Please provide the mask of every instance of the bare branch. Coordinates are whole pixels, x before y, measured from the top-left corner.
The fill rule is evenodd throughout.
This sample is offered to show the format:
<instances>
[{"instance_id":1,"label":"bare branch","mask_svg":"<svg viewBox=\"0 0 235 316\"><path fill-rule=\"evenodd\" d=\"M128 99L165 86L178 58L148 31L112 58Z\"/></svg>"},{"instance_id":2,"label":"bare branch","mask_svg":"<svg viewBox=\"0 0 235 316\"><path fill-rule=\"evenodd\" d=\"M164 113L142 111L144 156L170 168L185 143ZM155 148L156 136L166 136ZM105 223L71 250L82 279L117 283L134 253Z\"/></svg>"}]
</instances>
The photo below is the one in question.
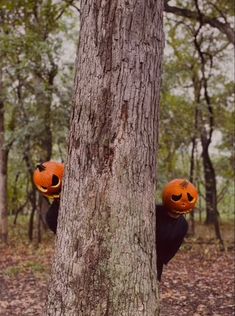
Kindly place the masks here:
<instances>
[{"instance_id":1,"label":"bare branch","mask_svg":"<svg viewBox=\"0 0 235 316\"><path fill-rule=\"evenodd\" d=\"M80 9L74 4L74 0L65 0L66 5L65 3L65 5L60 11L55 19L56 21L59 20L69 6L70 6L76 9L80 15Z\"/></svg>"},{"instance_id":2,"label":"bare branch","mask_svg":"<svg viewBox=\"0 0 235 316\"><path fill-rule=\"evenodd\" d=\"M189 10L189 9L177 7L175 6L171 6L167 3L170 2L165 0L164 2L165 8L164 7L165 12L172 13L179 16L192 19L194 20L202 23L202 25L206 25L207 24L214 28L216 28L221 32L227 36L228 41L234 45L235 45L234 29L233 31L233 29L228 22L223 23L216 18L212 18L201 13L199 14L198 12Z\"/></svg>"}]
</instances>

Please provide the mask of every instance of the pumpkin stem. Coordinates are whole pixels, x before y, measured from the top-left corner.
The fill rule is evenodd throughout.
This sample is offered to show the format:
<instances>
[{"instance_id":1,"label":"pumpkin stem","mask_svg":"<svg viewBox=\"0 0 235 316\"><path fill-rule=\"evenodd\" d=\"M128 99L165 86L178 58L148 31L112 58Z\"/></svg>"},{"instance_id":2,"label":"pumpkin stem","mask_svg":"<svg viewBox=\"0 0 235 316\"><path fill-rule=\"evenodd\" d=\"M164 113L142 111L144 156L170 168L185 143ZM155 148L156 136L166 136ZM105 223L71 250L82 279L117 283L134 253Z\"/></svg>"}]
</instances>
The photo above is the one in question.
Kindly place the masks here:
<instances>
[{"instance_id":1,"label":"pumpkin stem","mask_svg":"<svg viewBox=\"0 0 235 316\"><path fill-rule=\"evenodd\" d=\"M41 163L37 165L36 168L38 168L41 173L43 171L47 168L42 164L44 163Z\"/></svg>"},{"instance_id":2,"label":"pumpkin stem","mask_svg":"<svg viewBox=\"0 0 235 316\"><path fill-rule=\"evenodd\" d=\"M189 184L188 180L184 180L181 184L180 182L180 186L184 189L187 188L187 187Z\"/></svg>"}]
</instances>

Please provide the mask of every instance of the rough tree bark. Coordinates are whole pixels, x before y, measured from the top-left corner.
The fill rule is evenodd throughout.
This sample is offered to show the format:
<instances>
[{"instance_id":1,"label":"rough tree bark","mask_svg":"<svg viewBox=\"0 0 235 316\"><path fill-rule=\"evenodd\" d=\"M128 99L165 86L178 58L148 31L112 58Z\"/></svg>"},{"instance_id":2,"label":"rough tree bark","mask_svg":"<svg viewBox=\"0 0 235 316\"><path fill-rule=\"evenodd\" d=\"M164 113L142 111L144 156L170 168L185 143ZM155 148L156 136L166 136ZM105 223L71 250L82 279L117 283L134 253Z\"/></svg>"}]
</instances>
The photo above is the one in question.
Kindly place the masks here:
<instances>
[{"instance_id":1,"label":"rough tree bark","mask_svg":"<svg viewBox=\"0 0 235 316\"><path fill-rule=\"evenodd\" d=\"M159 314L158 290L156 274L155 227L155 201L156 159L158 120L158 112L163 44L163 1L121 0L93 1L81 1L81 26L78 55L76 64L77 72L75 82L75 101L71 123L68 158L63 188L55 254L49 290L46 315L121 316L154 316Z\"/></svg>"},{"instance_id":2,"label":"rough tree bark","mask_svg":"<svg viewBox=\"0 0 235 316\"><path fill-rule=\"evenodd\" d=\"M7 165L8 151L6 147L4 133L5 133L4 128L4 104L2 96L3 92L2 81L2 72L0 68L0 205L1 227L1 238L4 243L6 243L8 238L8 212L7 207L8 209L7 200Z\"/></svg>"}]
</instances>

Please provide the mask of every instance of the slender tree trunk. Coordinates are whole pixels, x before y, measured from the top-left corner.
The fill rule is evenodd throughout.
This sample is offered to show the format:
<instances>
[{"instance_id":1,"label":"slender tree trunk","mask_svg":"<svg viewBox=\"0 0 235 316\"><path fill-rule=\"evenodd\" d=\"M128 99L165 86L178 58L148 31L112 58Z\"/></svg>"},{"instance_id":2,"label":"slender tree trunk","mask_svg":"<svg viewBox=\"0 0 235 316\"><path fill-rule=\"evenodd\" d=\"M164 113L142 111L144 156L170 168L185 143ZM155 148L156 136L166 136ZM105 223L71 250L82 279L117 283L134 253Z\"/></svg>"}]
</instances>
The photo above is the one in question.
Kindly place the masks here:
<instances>
[{"instance_id":1,"label":"slender tree trunk","mask_svg":"<svg viewBox=\"0 0 235 316\"><path fill-rule=\"evenodd\" d=\"M205 183L206 205L206 218L205 223L208 224L214 224L216 238L220 241L221 246L224 247L224 245L220 230L220 227L218 217L219 214L217 208L217 187L215 171L211 160L209 154L209 144L207 139L203 132L202 133L201 139L202 147L202 154L204 173Z\"/></svg>"},{"instance_id":2,"label":"slender tree trunk","mask_svg":"<svg viewBox=\"0 0 235 316\"><path fill-rule=\"evenodd\" d=\"M35 80L35 85L37 84L38 89L37 87L36 100L39 107L42 103L44 107L41 107L40 112L39 111L40 118L44 125L45 133L42 134L38 140L41 148L41 150L38 158L40 162L44 162L50 160L52 155L52 140L51 119L51 114L52 92L52 87L50 84L50 82L46 82L40 78L37 78L37 80ZM45 86L48 86L47 90L45 92Z\"/></svg>"},{"instance_id":3,"label":"slender tree trunk","mask_svg":"<svg viewBox=\"0 0 235 316\"><path fill-rule=\"evenodd\" d=\"M156 316L159 312L158 290L156 276L155 227L155 203L156 157L158 122L158 111L163 43L162 18L163 5L161 1L126 1L122 0L96 1L81 1L81 24L75 93L75 103L72 116L69 146L69 155L66 168L60 211L57 242L49 290L46 315L121 316Z\"/></svg>"},{"instance_id":4,"label":"slender tree trunk","mask_svg":"<svg viewBox=\"0 0 235 316\"><path fill-rule=\"evenodd\" d=\"M199 212L199 223L202 224L202 200L203 199L199 198L199 203L198 201L199 206L198 204ZM199 197L201 196L201 185L199 181L198 183L198 189Z\"/></svg>"},{"instance_id":5,"label":"slender tree trunk","mask_svg":"<svg viewBox=\"0 0 235 316\"><path fill-rule=\"evenodd\" d=\"M190 182L194 183L195 165L195 158L196 140L196 136L193 136L192 143L191 155L190 160L190 174L189 178ZM195 235L195 221L194 212L191 212L190 214L189 227L188 234L191 235Z\"/></svg>"},{"instance_id":6,"label":"slender tree trunk","mask_svg":"<svg viewBox=\"0 0 235 316\"><path fill-rule=\"evenodd\" d=\"M192 140L192 145L190 161L190 165L189 178L190 182L194 183L195 177L195 154L197 146L197 140L198 134L197 136L198 131L199 119L199 108L201 93L201 88L202 86L197 71L192 71L192 84L193 82L194 92L195 107L194 114L194 128ZM195 221L194 212L190 212L189 230L189 234L194 235L195 233ZM193 64L192 66L192 70L193 70Z\"/></svg>"},{"instance_id":7,"label":"slender tree trunk","mask_svg":"<svg viewBox=\"0 0 235 316\"><path fill-rule=\"evenodd\" d=\"M51 109L53 96L54 80L57 73L57 67L52 60L50 66L51 70L43 76L38 74L36 69L35 74L35 80L38 84L38 90L36 95L36 99L39 106L43 103L43 108L41 108L40 113L43 124L44 122L45 133L40 136L40 144L41 149L39 157L38 157L40 162L48 161L51 159L53 146L52 123L52 118ZM41 227L43 223L43 220L48 209L49 205L43 197L37 194L37 210L36 219L37 223L36 228L36 243L39 244L42 238L42 232Z\"/></svg>"},{"instance_id":8,"label":"slender tree trunk","mask_svg":"<svg viewBox=\"0 0 235 316\"><path fill-rule=\"evenodd\" d=\"M41 242L42 238L42 234L41 227L42 222L40 212L37 212L36 217L36 225L37 223L36 228L36 247L38 247Z\"/></svg>"},{"instance_id":9,"label":"slender tree trunk","mask_svg":"<svg viewBox=\"0 0 235 316\"><path fill-rule=\"evenodd\" d=\"M199 104L200 98L200 91L203 87L204 98L207 108L207 114L205 117L205 111L199 110L200 123L201 123L200 129L200 133L202 149L202 155L204 174L205 184L206 206L206 224L214 224L216 237L220 242L223 249L224 245L220 230L218 218L217 199L217 187L215 170L213 166L209 152L209 147L212 141L212 136L215 128L214 123L214 113L213 104L209 92L208 86L209 78L207 75L207 58L205 58L206 55L202 47L203 42L201 35L199 41L198 38L202 25L202 21L201 19L199 26L195 31L194 38L194 44L201 62L201 74L200 87L199 92L197 100ZM199 14L201 14L199 7L198 2L195 2ZM212 70L212 60L210 60L209 69Z\"/></svg>"},{"instance_id":10,"label":"slender tree trunk","mask_svg":"<svg viewBox=\"0 0 235 316\"><path fill-rule=\"evenodd\" d=\"M192 140L192 145L190 161L190 170L189 174L190 174L189 178L190 182L194 183L195 177L195 155L197 144L197 140L198 120L198 104L200 100L200 87L196 84L195 80L193 80L194 86L194 95L196 100L196 104L194 118L194 134ZM189 234L194 235L195 235L195 219L194 212L191 212L190 214L189 229Z\"/></svg>"},{"instance_id":11,"label":"slender tree trunk","mask_svg":"<svg viewBox=\"0 0 235 316\"><path fill-rule=\"evenodd\" d=\"M209 150L207 144L207 140L202 134L201 141L203 150L202 151L203 166L205 182L205 187L206 209L206 224L214 224L215 220L216 219L218 215L217 206L217 195L216 182L215 171L210 158L209 154Z\"/></svg>"},{"instance_id":12,"label":"slender tree trunk","mask_svg":"<svg viewBox=\"0 0 235 316\"><path fill-rule=\"evenodd\" d=\"M34 217L37 205L36 204L36 189L34 188L32 192L32 194L30 198L30 201L32 206L29 222L28 232L28 236L30 241L33 241L34 229Z\"/></svg>"},{"instance_id":13,"label":"slender tree trunk","mask_svg":"<svg viewBox=\"0 0 235 316\"><path fill-rule=\"evenodd\" d=\"M8 237L8 215L7 194L7 169L8 151L5 143L4 118L4 104L2 94L3 94L2 79L2 73L0 68L0 205L1 227L1 238L4 243L7 243Z\"/></svg>"}]
</instances>

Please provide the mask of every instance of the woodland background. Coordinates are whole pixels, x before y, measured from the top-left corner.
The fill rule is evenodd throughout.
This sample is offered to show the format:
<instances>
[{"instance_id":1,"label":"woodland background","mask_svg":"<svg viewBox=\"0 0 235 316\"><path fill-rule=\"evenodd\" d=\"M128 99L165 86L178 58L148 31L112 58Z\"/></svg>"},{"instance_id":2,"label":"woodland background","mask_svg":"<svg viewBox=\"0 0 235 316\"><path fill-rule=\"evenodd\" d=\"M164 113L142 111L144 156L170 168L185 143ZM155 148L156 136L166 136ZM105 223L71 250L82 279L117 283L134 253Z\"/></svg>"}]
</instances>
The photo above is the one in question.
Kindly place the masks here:
<instances>
[{"instance_id":1,"label":"woodland background","mask_svg":"<svg viewBox=\"0 0 235 316\"><path fill-rule=\"evenodd\" d=\"M234 106L234 39L232 30L234 7L232 1L187 0L183 1L165 1L165 34L166 42L162 83L158 164L158 191L155 199L160 203L162 186L172 178L185 177L191 180L199 189L200 199L196 211L188 218L190 225L189 235L182 250L168 267L162 286L162 315L234 315L233 292L234 270L233 260L234 240ZM48 204L38 193L32 182L32 174L37 163L49 160L66 161L67 141L73 92L74 63L79 35L79 1L22 0L18 1L1 1L0 6L0 209L1 213L0 272L0 315L40 315L43 307L51 255L53 251L53 236L46 228L44 217ZM184 265L184 270L177 270Z\"/></svg>"}]
</instances>

